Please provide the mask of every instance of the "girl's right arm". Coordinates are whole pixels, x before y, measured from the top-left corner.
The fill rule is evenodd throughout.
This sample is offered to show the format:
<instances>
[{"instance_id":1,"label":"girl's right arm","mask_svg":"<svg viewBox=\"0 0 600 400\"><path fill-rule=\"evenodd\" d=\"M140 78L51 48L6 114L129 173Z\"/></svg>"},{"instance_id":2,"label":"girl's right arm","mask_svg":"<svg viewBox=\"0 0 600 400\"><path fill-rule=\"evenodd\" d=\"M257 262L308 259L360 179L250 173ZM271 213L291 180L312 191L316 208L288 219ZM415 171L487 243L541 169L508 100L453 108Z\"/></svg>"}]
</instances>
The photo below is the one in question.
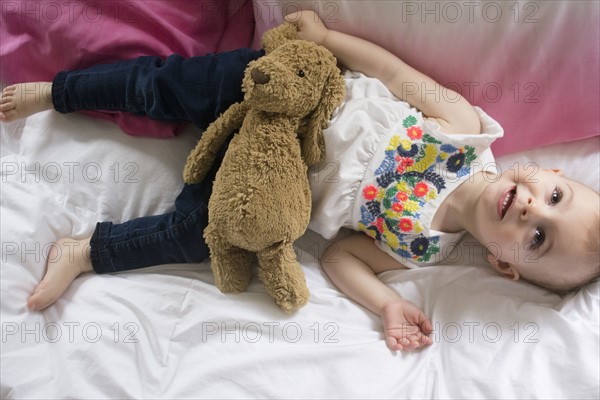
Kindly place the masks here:
<instances>
[{"instance_id":1,"label":"girl's right arm","mask_svg":"<svg viewBox=\"0 0 600 400\"><path fill-rule=\"evenodd\" d=\"M413 350L431 344L431 339L427 335L432 332L432 326L421 310L412 303L403 299L393 290L387 286L375 275L386 270L405 268L403 265L378 248L372 239L361 233L355 233L329 246L322 256L321 263L326 274L338 288L352 299L381 317L387 346L393 350Z\"/></svg>"},{"instance_id":2,"label":"girl's right arm","mask_svg":"<svg viewBox=\"0 0 600 400\"><path fill-rule=\"evenodd\" d=\"M481 132L480 120L472 105L461 95L441 85L431 78L410 66L389 51L369 41L350 35L328 29L313 11L305 10L290 14L285 17L288 22L297 24L299 30L298 37L325 46L344 65L351 70L361 72L366 75L380 80L394 95L408 103L423 113L425 117L438 123L445 133L451 134L456 133L477 134Z\"/></svg>"}]
</instances>

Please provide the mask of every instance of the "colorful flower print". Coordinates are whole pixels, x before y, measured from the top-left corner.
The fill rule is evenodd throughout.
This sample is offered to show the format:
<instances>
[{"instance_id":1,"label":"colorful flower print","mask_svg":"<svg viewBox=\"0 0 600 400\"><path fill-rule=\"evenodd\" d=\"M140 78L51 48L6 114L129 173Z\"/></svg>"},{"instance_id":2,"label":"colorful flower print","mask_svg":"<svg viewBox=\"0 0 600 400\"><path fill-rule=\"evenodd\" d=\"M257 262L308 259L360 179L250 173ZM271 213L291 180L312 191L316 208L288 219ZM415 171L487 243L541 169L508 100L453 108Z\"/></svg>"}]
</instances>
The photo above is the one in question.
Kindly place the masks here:
<instances>
[{"instance_id":1,"label":"colorful flower print","mask_svg":"<svg viewBox=\"0 0 600 400\"><path fill-rule=\"evenodd\" d=\"M399 226L401 231L406 232L411 232L413 228L413 223L411 219L407 218L401 218L399 222Z\"/></svg>"},{"instance_id":2,"label":"colorful flower print","mask_svg":"<svg viewBox=\"0 0 600 400\"><path fill-rule=\"evenodd\" d=\"M416 144L412 143L413 144L409 144L408 148L404 148L406 147L401 144L397 147L398 154L403 157L408 157L406 158L414 157L419 152L419 148Z\"/></svg>"},{"instance_id":3,"label":"colorful flower print","mask_svg":"<svg viewBox=\"0 0 600 400\"><path fill-rule=\"evenodd\" d=\"M410 244L410 248L412 252L415 256L420 256L424 255L427 251L429 246L429 239L423 236L420 236L413 240Z\"/></svg>"},{"instance_id":4,"label":"colorful flower print","mask_svg":"<svg viewBox=\"0 0 600 400\"><path fill-rule=\"evenodd\" d=\"M397 213L401 213L403 211L404 207L402 203L398 202L397 202L392 205L392 210Z\"/></svg>"},{"instance_id":5,"label":"colorful flower print","mask_svg":"<svg viewBox=\"0 0 600 400\"><path fill-rule=\"evenodd\" d=\"M426 195L429 191L429 187L426 182L421 181L415 185L413 192L417 197L422 197Z\"/></svg>"},{"instance_id":6,"label":"colorful flower print","mask_svg":"<svg viewBox=\"0 0 600 400\"><path fill-rule=\"evenodd\" d=\"M420 221L422 208L431 200L435 199L445 190L449 172L461 177L471 172L471 164L476 157L474 148L467 145L459 147L444 143L424 132L417 124L417 117L410 115L402 121L404 131L392 137L385 151L384 159L374 172L373 181L368 183L362 191L359 228L376 240L384 242L397 254L404 258L420 262L429 262L432 256L439 253L439 236L428 237L423 235L424 228ZM441 169L447 170L442 176Z\"/></svg>"},{"instance_id":7,"label":"colorful flower print","mask_svg":"<svg viewBox=\"0 0 600 400\"><path fill-rule=\"evenodd\" d=\"M421 128L417 126L412 126L407 129L407 134L409 137L409 138L414 140L417 139L421 139L423 134L423 132Z\"/></svg>"},{"instance_id":8,"label":"colorful flower print","mask_svg":"<svg viewBox=\"0 0 600 400\"><path fill-rule=\"evenodd\" d=\"M372 185L369 185L363 189L363 194L365 199L370 200L371 200L375 199L378 193L378 189L376 186Z\"/></svg>"},{"instance_id":9,"label":"colorful flower print","mask_svg":"<svg viewBox=\"0 0 600 400\"><path fill-rule=\"evenodd\" d=\"M470 165L476 158L474 147L468 146L457 148L449 144L445 144L440 147L442 154L447 154L446 160L446 169L451 172L456 173L457 177L461 177L471 173Z\"/></svg>"},{"instance_id":10,"label":"colorful flower print","mask_svg":"<svg viewBox=\"0 0 600 400\"><path fill-rule=\"evenodd\" d=\"M396 198L400 201L404 201L408 199L408 195L403 191L399 191L396 196Z\"/></svg>"}]
</instances>

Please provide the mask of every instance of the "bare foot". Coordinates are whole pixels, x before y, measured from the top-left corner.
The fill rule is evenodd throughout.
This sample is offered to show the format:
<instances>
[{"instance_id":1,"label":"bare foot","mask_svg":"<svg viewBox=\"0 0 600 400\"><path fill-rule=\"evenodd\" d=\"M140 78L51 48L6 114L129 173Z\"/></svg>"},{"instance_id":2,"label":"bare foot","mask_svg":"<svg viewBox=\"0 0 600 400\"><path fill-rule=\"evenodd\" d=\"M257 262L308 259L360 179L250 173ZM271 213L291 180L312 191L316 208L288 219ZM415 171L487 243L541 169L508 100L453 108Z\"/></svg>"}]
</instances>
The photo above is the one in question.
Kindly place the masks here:
<instances>
[{"instance_id":1,"label":"bare foot","mask_svg":"<svg viewBox=\"0 0 600 400\"><path fill-rule=\"evenodd\" d=\"M0 121L9 122L19 119L25 118L36 113L54 108L51 96L52 82L29 82L27 83L17 84L6 87L2 92L0 100Z\"/></svg>"},{"instance_id":2,"label":"bare foot","mask_svg":"<svg viewBox=\"0 0 600 400\"><path fill-rule=\"evenodd\" d=\"M92 271L89 242L90 238L79 240L68 238L62 238L55 243L50 250L47 261L47 268L45 276L35 289L33 293L29 298L27 303L29 310L41 310L51 305L58 300L76 277L83 273Z\"/></svg>"}]
</instances>

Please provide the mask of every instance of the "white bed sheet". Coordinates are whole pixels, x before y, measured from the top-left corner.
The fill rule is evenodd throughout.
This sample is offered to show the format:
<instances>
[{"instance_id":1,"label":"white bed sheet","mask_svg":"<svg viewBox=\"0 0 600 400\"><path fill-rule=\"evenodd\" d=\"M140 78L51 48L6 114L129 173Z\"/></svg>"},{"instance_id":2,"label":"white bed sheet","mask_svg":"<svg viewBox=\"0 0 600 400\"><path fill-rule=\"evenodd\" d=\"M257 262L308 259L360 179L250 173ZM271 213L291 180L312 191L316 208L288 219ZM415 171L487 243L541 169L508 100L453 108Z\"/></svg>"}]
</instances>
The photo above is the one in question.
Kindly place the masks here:
<instances>
[{"instance_id":1,"label":"white bed sheet","mask_svg":"<svg viewBox=\"0 0 600 400\"><path fill-rule=\"evenodd\" d=\"M311 293L310 304L289 317L269 300L260 282L255 278L245 294L223 295L214 286L209 263L155 267L138 272L99 276L90 273L77 279L57 303L43 312L28 312L25 300L43 275L49 244L60 237L90 235L97 220L120 220L167 211L181 187L181 168L199 133L192 128L172 141L126 137L113 124L80 116L45 112L23 121L1 125L1 328L1 398L248 398L599 398L600 283L596 282L565 298L525 283L513 283L485 268L481 250L468 237L461 248L462 262L417 270L385 272L380 278L421 307L434 323L433 345L421 352L392 354L385 346L378 318L340 293L325 277L316 260L328 242L309 231L296 245ZM544 166L563 168L566 173L599 188L599 136L587 140L502 158L501 167L530 160Z\"/></svg>"}]
</instances>

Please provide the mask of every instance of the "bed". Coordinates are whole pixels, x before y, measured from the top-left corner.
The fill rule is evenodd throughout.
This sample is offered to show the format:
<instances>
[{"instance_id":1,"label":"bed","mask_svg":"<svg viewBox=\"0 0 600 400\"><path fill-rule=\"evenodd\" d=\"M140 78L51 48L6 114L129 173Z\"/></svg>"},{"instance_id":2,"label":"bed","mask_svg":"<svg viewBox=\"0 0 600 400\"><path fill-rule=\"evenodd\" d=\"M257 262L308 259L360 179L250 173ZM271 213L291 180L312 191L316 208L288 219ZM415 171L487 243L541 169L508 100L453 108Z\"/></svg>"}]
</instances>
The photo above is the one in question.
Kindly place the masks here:
<instances>
[{"instance_id":1,"label":"bed","mask_svg":"<svg viewBox=\"0 0 600 400\"><path fill-rule=\"evenodd\" d=\"M381 279L424 310L434 323L433 344L423 351L395 354L386 349L379 318L346 297L324 275L317 260L329 242L310 230L295 245L311 294L310 303L292 316L284 313L269 299L256 276L245 294L223 295L214 286L209 263L153 267L140 271L111 275L87 274L79 277L56 304L41 312L28 312L25 301L43 275L49 247L58 237L90 235L97 220L121 221L168 210L182 185L181 169L200 132L193 126L167 125L119 114L67 115L47 112L1 126L1 323L0 396L7 399L36 398L595 398L600 397L600 282L594 281L578 291L561 296L523 282L513 283L486 268L482 248L467 236L444 265L416 270L383 272ZM177 1L81 2L64 9L58 2L2 2L1 80L5 83L52 78L52 68L70 68L129 55L214 52L242 46L256 46L262 31L282 21L282 15L298 8L314 8L332 28L366 37L389 48L441 82L474 89L469 100L484 108L506 127L505 143L494 148L500 168L530 162L544 168L562 168L565 174L598 190L600 186L598 3L583 1L448 2L356 1ZM483 61L460 67L470 55ZM437 53L413 50L435 45ZM84 40L88 47L73 44Z\"/></svg>"}]
</instances>

